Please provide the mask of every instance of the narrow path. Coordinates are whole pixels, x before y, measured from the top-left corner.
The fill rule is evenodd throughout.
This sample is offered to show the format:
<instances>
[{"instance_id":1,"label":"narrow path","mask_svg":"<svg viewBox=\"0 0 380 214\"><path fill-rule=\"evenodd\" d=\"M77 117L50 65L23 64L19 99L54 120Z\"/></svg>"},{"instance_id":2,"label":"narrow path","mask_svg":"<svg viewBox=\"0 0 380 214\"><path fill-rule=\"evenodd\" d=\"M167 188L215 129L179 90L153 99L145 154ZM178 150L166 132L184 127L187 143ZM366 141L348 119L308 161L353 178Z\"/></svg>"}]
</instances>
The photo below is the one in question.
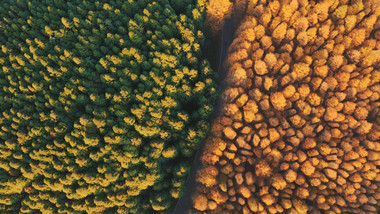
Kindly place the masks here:
<instances>
[{"instance_id":1,"label":"narrow path","mask_svg":"<svg viewBox=\"0 0 380 214\"><path fill-rule=\"evenodd\" d=\"M191 196L193 192L196 188L197 184L195 180L196 178L196 173L201 165L200 157L203 151L203 144L198 150L195 156L193 163L192 169L187 179L186 184L186 190L183 196L179 199L175 208L173 214L184 214L192 208L192 203ZM218 68L219 80L219 84L222 91L225 88L224 85L226 75L226 71L223 65L225 60L227 56L227 51L234 38L234 33L235 29L233 15L232 18L227 19L224 26L222 33L222 44ZM218 100L215 110L217 111L221 104Z\"/></svg>"}]
</instances>

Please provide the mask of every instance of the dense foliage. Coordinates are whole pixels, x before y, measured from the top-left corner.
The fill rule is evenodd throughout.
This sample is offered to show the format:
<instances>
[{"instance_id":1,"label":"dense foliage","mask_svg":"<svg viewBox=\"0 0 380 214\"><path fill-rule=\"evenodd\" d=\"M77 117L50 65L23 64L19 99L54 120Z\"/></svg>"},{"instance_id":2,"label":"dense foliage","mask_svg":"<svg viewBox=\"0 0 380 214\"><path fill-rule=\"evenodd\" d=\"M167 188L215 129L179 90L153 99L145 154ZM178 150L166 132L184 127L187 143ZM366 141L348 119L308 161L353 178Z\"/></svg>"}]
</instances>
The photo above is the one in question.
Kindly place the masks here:
<instances>
[{"instance_id":1,"label":"dense foliage","mask_svg":"<svg viewBox=\"0 0 380 214\"><path fill-rule=\"evenodd\" d=\"M204 10L204 1L180 1L116 0L106 1L20 0L14 1L4 0L0 5L0 162L0 213L15 211L22 213L91 213L95 212L114 213L168 213L176 199L182 195L192 155L207 133L209 125L207 121L213 109L211 101L216 95L214 75L201 50L205 39L203 32Z\"/></svg>"},{"instance_id":2,"label":"dense foliage","mask_svg":"<svg viewBox=\"0 0 380 214\"><path fill-rule=\"evenodd\" d=\"M199 186L196 190L193 199L194 210L189 213L245 214L257 213L261 214L290 213L308 214L331 213L357 213L376 214L380 213L380 30L380 2L376 0L324 0L318 1L296 0L234 0L233 16L237 25L236 36L230 47L226 63L227 67L226 88L221 95L222 111L219 117L215 118L211 126L210 138L206 140L201 159L203 167L198 170L197 179ZM221 14L223 8L217 8Z\"/></svg>"}]
</instances>

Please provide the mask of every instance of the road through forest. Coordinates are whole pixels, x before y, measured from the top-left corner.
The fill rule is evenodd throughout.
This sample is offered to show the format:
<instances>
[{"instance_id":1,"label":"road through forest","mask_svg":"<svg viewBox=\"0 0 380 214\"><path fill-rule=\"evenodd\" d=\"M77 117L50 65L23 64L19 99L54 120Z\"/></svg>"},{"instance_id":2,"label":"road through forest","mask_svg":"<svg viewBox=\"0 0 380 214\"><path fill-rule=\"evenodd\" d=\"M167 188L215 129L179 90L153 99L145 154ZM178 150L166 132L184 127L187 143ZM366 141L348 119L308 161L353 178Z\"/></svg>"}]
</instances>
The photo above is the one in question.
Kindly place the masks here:
<instances>
[{"instance_id":1,"label":"road through forest","mask_svg":"<svg viewBox=\"0 0 380 214\"><path fill-rule=\"evenodd\" d=\"M195 180L196 178L196 173L201 165L200 157L203 151L203 145L201 145L196 154L193 163L192 169L187 179L186 184L186 189L184 195L179 199L175 208L173 214L184 214L191 209L192 205L191 195L196 188L197 184ZM233 17L226 20L224 26L222 33L221 48L219 63L218 67L219 83L221 91L223 91L225 83L226 72L226 68L224 66L224 62L227 56L227 51L234 38L234 34L235 28L234 21ZM220 100L218 100L215 109L217 111L214 117L215 117L221 105Z\"/></svg>"}]
</instances>

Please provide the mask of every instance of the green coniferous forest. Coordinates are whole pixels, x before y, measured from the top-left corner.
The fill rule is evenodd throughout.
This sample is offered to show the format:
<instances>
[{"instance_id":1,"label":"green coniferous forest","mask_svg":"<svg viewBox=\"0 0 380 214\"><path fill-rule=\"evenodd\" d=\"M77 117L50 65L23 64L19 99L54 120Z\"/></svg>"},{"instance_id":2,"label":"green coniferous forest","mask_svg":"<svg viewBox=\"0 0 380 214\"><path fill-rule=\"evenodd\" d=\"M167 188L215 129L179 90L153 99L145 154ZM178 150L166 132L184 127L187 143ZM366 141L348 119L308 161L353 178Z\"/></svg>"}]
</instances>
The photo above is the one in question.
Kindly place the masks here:
<instances>
[{"instance_id":1,"label":"green coniferous forest","mask_svg":"<svg viewBox=\"0 0 380 214\"><path fill-rule=\"evenodd\" d=\"M0 213L170 213L176 200L184 191L184 185L191 166L191 158L198 146L206 136L209 129L208 119L213 111L212 100L217 94L215 75L202 52L206 34L204 30L205 6L203 0L158 0L82 0L78 1L52 0L2 0L0 6Z\"/></svg>"}]
</instances>

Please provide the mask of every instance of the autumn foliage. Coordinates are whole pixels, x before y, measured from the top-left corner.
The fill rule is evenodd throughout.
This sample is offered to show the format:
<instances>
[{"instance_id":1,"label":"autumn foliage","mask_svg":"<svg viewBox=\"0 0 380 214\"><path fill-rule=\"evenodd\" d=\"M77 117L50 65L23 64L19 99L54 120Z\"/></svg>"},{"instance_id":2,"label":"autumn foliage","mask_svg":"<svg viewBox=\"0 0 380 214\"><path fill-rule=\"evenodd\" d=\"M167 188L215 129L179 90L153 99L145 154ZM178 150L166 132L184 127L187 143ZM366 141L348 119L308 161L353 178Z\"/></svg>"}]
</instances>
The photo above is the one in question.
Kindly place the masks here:
<instances>
[{"instance_id":1,"label":"autumn foliage","mask_svg":"<svg viewBox=\"0 0 380 214\"><path fill-rule=\"evenodd\" d=\"M230 17L232 10L232 3L228 0L208 0L207 3L207 7L206 14L208 26L210 27L212 33L214 34L218 34L221 30L224 24L225 19Z\"/></svg>"},{"instance_id":2,"label":"autumn foliage","mask_svg":"<svg viewBox=\"0 0 380 214\"><path fill-rule=\"evenodd\" d=\"M258 213L380 213L380 146L380 110L380 69L380 9L374 0L366 1L309 1L299 0L271 1L253 1L235 1L235 12L245 11L241 23L236 32L236 37L230 46L227 60L228 72L226 81L227 87L222 94L221 98L223 102L221 113L213 122L210 136L206 142L202 158L203 166L198 176L207 176L207 180L212 182L201 182L194 194L207 196L208 204L216 203L218 206L203 206L202 210L194 206L193 213ZM217 191L229 198L217 201L208 196ZM203 170L211 167L217 168L220 172L206 175ZM215 139L220 139L227 144L215 150Z\"/></svg>"}]
</instances>

